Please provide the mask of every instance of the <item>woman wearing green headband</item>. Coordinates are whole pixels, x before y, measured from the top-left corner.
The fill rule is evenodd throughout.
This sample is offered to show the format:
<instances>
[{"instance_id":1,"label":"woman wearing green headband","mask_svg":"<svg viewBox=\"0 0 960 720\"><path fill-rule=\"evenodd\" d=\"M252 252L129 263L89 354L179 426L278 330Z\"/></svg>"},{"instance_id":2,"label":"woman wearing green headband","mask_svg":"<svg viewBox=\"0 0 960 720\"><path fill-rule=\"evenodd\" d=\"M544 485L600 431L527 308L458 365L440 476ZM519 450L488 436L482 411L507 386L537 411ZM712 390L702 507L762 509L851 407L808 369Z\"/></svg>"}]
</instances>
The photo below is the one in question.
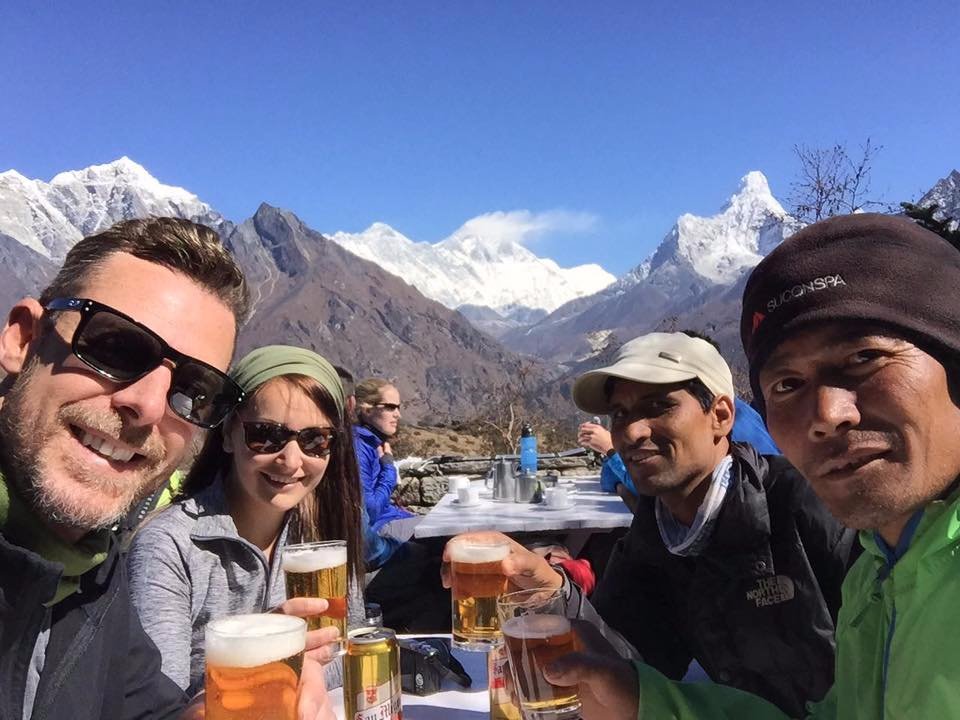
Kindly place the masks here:
<instances>
[{"instance_id":1,"label":"woman wearing green headband","mask_svg":"<svg viewBox=\"0 0 960 720\"><path fill-rule=\"evenodd\" d=\"M363 601L359 583L364 571L360 491L349 421L345 416L342 385L333 367L322 357L308 350L287 346L268 346L252 351L237 364L231 374L245 392L244 400L219 429L211 432L183 486L181 499L146 523L136 534L129 552L130 586L144 628L161 651L163 672L191 694L202 690L204 678L203 632L208 621L227 615L268 611L286 600L280 557L283 545L322 540L347 540L350 621L362 618ZM327 687L340 685L339 662L327 665ZM323 627L313 639L329 643L336 639L336 629Z\"/></svg>"}]
</instances>

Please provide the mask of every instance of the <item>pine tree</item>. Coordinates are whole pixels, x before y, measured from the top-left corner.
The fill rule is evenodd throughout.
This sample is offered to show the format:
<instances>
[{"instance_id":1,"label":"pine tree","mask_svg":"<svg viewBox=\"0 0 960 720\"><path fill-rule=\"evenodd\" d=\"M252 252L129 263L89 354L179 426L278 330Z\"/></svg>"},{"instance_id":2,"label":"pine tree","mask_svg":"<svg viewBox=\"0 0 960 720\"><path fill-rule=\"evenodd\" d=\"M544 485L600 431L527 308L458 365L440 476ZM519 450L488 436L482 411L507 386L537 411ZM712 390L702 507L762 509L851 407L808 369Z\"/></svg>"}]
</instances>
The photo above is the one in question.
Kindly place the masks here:
<instances>
[{"instance_id":1,"label":"pine tree","mask_svg":"<svg viewBox=\"0 0 960 720\"><path fill-rule=\"evenodd\" d=\"M901 206L904 210L904 214L926 229L933 231L948 241L960 251L960 224L954 219L945 216L942 220L934 217L939 206L935 204L924 206L919 206L913 203L901 202Z\"/></svg>"}]
</instances>

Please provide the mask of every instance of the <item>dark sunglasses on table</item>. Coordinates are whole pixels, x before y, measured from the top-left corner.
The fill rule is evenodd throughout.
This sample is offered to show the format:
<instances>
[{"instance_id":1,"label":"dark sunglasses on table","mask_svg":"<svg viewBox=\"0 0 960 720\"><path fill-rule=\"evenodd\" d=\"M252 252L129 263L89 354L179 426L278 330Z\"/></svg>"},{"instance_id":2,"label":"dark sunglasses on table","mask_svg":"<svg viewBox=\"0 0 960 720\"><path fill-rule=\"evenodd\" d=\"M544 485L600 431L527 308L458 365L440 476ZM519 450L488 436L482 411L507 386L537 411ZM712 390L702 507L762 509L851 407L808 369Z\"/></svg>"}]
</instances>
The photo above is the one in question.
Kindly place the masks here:
<instances>
[{"instance_id":1,"label":"dark sunglasses on table","mask_svg":"<svg viewBox=\"0 0 960 720\"><path fill-rule=\"evenodd\" d=\"M246 446L253 452L259 454L274 454L283 449L291 440L295 439L302 452L312 457L324 457L329 455L337 434L333 428L321 427L310 427L297 431L288 428L282 424L266 422L252 422L242 421Z\"/></svg>"},{"instance_id":2,"label":"dark sunglasses on table","mask_svg":"<svg viewBox=\"0 0 960 720\"><path fill-rule=\"evenodd\" d=\"M81 317L71 340L72 353L96 373L115 382L130 383L142 378L168 359L173 365L171 384L167 397L168 404L175 414L191 423L204 428L215 428L244 398L243 390L228 375L208 364L177 351L152 330L107 305L83 298L55 298L44 307L48 311L78 311Z\"/></svg>"},{"instance_id":3,"label":"dark sunglasses on table","mask_svg":"<svg viewBox=\"0 0 960 720\"><path fill-rule=\"evenodd\" d=\"M398 411L401 409L401 405L398 403L375 403L372 407L385 410L389 412Z\"/></svg>"}]
</instances>

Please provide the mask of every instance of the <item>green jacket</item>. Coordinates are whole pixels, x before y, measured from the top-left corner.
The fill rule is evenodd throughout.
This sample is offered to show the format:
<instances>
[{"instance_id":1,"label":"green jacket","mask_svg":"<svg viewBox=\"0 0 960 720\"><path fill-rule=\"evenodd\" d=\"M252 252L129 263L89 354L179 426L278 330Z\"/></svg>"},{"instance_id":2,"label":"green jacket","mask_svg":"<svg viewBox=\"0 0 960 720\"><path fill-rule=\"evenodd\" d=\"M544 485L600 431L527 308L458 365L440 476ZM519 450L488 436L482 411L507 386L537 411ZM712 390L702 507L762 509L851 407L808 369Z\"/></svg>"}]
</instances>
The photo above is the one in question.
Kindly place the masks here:
<instances>
[{"instance_id":1,"label":"green jacket","mask_svg":"<svg viewBox=\"0 0 960 720\"><path fill-rule=\"evenodd\" d=\"M845 580L836 634L837 644L835 684L821 702L808 706L808 717L816 720L887 719L913 718L943 720L960 717L960 492L946 500L932 502L908 524L896 553L883 549L873 533L862 532L859 537L866 551L851 568ZM766 701L743 692L710 683L686 684L670 681L648 666L637 664L641 702L637 718L649 720L708 718L729 718L737 720L783 720L787 716Z\"/></svg>"}]
</instances>

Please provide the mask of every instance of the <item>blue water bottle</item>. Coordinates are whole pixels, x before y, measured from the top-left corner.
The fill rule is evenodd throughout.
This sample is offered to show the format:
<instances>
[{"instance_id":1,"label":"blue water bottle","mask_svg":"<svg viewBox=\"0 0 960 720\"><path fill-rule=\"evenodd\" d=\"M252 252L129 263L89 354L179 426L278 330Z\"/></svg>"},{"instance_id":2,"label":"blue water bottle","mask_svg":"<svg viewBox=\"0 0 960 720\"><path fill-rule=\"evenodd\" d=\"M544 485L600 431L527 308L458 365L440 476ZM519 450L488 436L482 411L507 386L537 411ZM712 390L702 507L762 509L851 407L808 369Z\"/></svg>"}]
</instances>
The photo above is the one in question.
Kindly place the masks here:
<instances>
[{"instance_id":1,"label":"blue water bottle","mask_svg":"<svg viewBox=\"0 0 960 720\"><path fill-rule=\"evenodd\" d=\"M521 472L530 472L535 473L537 470L537 460L538 456L537 445L537 440L529 423L525 423L522 427L521 431L520 446L520 468Z\"/></svg>"}]
</instances>

